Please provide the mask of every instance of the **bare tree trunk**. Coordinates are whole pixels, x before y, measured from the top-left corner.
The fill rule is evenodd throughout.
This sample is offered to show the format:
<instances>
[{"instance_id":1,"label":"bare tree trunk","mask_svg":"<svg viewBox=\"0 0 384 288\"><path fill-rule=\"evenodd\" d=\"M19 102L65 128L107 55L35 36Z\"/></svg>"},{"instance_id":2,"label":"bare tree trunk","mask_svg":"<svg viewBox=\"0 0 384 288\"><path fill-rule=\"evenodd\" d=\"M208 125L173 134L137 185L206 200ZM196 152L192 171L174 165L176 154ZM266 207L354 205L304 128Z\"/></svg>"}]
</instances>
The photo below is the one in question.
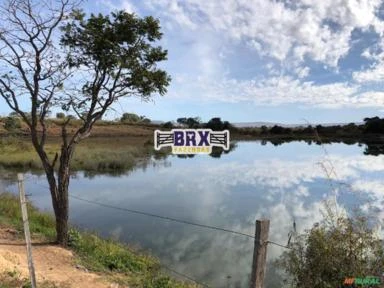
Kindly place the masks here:
<instances>
[{"instance_id":1,"label":"bare tree trunk","mask_svg":"<svg viewBox=\"0 0 384 288\"><path fill-rule=\"evenodd\" d=\"M56 178L53 170L46 172L47 179L50 185L51 198L56 221L56 232L57 234L56 239L57 243L65 247L68 245L68 227L69 203L68 199L69 177L69 172L64 174L61 170L65 171L69 171L69 167L65 167L59 169L59 172L57 176L57 185L56 182ZM66 166L67 161L64 163L60 163L60 167Z\"/></svg>"},{"instance_id":2,"label":"bare tree trunk","mask_svg":"<svg viewBox=\"0 0 384 288\"><path fill-rule=\"evenodd\" d=\"M46 154L39 145L35 145L36 150L41 158L46 175L49 184L52 202L56 223L56 242L65 248L68 244L68 229L69 207L68 194L70 175L70 161L72 157L74 149L74 145L70 145L66 142L62 145L59 163L59 167L56 176L55 173L55 165L57 158L51 164Z\"/></svg>"},{"instance_id":3,"label":"bare tree trunk","mask_svg":"<svg viewBox=\"0 0 384 288\"><path fill-rule=\"evenodd\" d=\"M57 203L57 208L55 212L56 222L56 231L57 235L56 239L57 243L64 247L68 246L68 217L69 213L68 198L67 198L59 203Z\"/></svg>"},{"instance_id":4,"label":"bare tree trunk","mask_svg":"<svg viewBox=\"0 0 384 288\"><path fill-rule=\"evenodd\" d=\"M65 182L68 184L64 185L56 185L56 178L53 170L49 170L51 171L46 171L46 175L50 186L51 197L56 223L56 242L64 247L68 245L68 216L69 212L68 197L68 188L69 181ZM59 183L62 182L58 177Z\"/></svg>"},{"instance_id":5,"label":"bare tree trunk","mask_svg":"<svg viewBox=\"0 0 384 288\"><path fill-rule=\"evenodd\" d=\"M70 162L73 154L74 146L68 145L65 140L61 150L60 163L58 173L58 194L57 208L55 212L56 222L57 242L61 245L65 247L68 245L68 229L69 207L68 190L69 186L70 176Z\"/></svg>"}]
</instances>

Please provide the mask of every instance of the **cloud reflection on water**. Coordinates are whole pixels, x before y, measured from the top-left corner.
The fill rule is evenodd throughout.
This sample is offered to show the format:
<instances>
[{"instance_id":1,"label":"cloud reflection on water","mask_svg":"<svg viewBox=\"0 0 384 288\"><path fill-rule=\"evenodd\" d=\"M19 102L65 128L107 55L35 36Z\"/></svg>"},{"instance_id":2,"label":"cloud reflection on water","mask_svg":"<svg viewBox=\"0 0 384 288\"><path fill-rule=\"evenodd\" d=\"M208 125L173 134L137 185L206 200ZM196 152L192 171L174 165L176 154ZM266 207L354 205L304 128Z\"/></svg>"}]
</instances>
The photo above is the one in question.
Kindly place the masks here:
<instances>
[{"instance_id":1,"label":"cloud reflection on water","mask_svg":"<svg viewBox=\"0 0 384 288\"><path fill-rule=\"evenodd\" d=\"M81 172L71 183L71 193L92 200L113 205L230 229L253 235L255 220L264 217L271 219L270 240L286 245L294 219L300 232L322 219L321 211L324 200L337 196L340 211L360 207L367 209L367 203L374 203L379 217L383 217L383 205L384 183L380 174L384 169L384 156L367 156L362 154L361 147L341 145L327 145L328 156L317 146L308 146L303 143L291 143L277 147L263 146L248 142L239 144L236 150L222 158L196 157L190 159L168 158L169 165L148 166L145 170L136 170L127 176L113 177L102 175L86 178ZM229 274L232 287L246 287L250 271L254 240L235 235L188 226L101 207L71 199L71 221L79 225L139 246L156 254L165 263L184 273L203 280L215 287L227 287ZM27 187L33 195L33 200L40 207L49 209L50 203L47 192L32 183ZM268 246L268 259L272 260L282 252L282 247ZM329 172L333 170L331 183L319 163L323 164ZM39 177L36 182L44 183L44 177Z\"/></svg>"}]
</instances>

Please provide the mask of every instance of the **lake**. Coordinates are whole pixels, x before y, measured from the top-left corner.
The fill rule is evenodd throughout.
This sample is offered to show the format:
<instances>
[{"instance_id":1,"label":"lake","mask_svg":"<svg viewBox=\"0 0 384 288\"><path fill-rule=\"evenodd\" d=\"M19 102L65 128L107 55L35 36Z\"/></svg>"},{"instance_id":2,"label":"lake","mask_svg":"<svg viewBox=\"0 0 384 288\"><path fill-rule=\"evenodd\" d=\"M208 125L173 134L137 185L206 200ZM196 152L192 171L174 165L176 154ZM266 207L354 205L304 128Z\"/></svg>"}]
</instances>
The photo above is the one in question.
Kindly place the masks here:
<instances>
[{"instance_id":1,"label":"lake","mask_svg":"<svg viewBox=\"0 0 384 288\"><path fill-rule=\"evenodd\" d=\"M384 179L384 155L364 155L365 146L340 144L310 145L304 142L293 142L276 146L258 141L240 141L232 151L216 159L207 155L199 155L192 158L180 158L172 155L162 160L153 160L124 175L90 175L80 172L72 177L69 194L92 202L70 198L70 222L78 226L97 232L103 236L115 238L149 252L160 258L165 265L212 287L248 287L252 261L254 239L241 235L176 222L154 217L128 212L125 208L190 222L233 230L254 236L256 219L267 218L271 220L269 240L286 245L295 220L299 233L323 219L324 202L329 202L338 213L350 212L357 208L375 214L380 220L384 214ZM50 197L44 176L26 174L26 191L31 201L39 208L51 211ZM272 266L268 266L267 287L281 287L278 274ZM270 261L279 256L285 249L274 245L268 245L268 257ZM17 193L16 185L3 181L0 189ZM119 210L108 206L123 208Z\"/></svg>"}]
</instances>

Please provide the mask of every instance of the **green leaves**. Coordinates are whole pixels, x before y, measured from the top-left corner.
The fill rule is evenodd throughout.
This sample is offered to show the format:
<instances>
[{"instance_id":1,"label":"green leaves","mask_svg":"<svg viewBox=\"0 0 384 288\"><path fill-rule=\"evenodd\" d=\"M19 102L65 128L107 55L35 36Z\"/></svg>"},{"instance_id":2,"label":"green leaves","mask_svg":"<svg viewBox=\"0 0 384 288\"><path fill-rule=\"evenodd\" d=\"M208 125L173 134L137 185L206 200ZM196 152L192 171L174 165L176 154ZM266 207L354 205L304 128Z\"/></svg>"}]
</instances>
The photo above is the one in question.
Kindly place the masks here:
<instances>
[{"instance_id":1,"label":"green leaves","mask_svg":"<svg viewBox=\"0 0 384 288\"><path fill-rule=\"evenodd\" d=\"M339 287L343 282L346 277L363 277L371 275L381 275L384 264L384 253L383 242L377 236L366 218L362 216L357 216L353 218L344 217L337 220L336 226L329 226L324 223L314 227L296 238L289 251L285 251L277 262L280 267L284 269L292 283L292 287L312 287L316 288L331 287Z\"/></svg>"},{"instance_id":2,"label":"green leaves","mask_svg":"<svg viewBox=\"0 0 384 288\"><path fill-rule=\"evenodd\" d=\"M98 99L103 92L108 94L110 100L114 101L120 97L135 94L147 100L153 92L164 95L171 79L165 71L157 68L157 63L167 59L167 51L160 46L156 46L152 43L161 39L160 25L158 20L150 16L142 18L124 11L115 12L110 15L91 14L87 19L82 11L76 10L71 15L71 21L62 27L63 35L61 39L61 45L66 48L68 66L73 69L84 69L90 72L90 77L82 87L82 93Z\"/></svg>"}]
</instances>

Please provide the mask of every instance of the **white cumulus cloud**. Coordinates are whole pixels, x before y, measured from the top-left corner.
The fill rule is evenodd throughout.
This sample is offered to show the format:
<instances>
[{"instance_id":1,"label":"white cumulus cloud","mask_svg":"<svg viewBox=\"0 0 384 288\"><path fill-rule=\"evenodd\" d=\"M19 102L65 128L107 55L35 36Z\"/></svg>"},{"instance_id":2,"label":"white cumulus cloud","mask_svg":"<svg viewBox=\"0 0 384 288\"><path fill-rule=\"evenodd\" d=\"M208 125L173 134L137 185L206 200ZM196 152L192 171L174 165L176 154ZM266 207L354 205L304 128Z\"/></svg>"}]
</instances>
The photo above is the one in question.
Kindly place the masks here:
<instances>
[{"instance_id":1,"label":"white cumulus cloud","mask_svg":"<svg viewBox=\"0 0 384 288\"><path fill-rule=\"evenodd\" d=\"M302 60L306 57L325 63L330 66L336 67L340 58L346 55L351 47L351 33L356 29L367 30L371 28L381 34L383 23L376 15L381 4L381 0L351 0L347 1L341 0L325 0L321 1L309 0L302 0L291 2L264 0L230 0L216 1L194 0L145 0L146 6L169 21L177 23L182 26L192 29L212 29L233 40L239 39L250 42L257 51L279 60L284 60L291 56Z\"/></svg>"}]
</instances>

